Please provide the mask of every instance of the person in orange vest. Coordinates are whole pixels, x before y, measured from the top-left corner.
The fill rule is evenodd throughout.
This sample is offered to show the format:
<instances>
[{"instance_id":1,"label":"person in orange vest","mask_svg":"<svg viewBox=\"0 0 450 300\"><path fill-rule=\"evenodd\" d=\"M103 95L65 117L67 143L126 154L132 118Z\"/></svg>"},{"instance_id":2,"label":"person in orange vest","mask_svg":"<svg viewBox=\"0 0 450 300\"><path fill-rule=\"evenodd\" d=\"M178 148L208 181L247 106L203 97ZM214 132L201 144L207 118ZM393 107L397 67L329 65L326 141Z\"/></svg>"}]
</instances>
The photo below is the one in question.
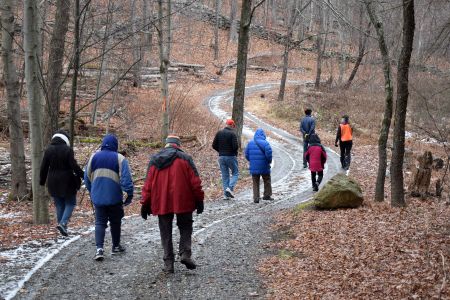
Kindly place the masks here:
<instances>
[{"instance_id":1,"label":"person in orange vest","mask_svg":"<svg viewBox=\"0 0 450 300\"><path fill-rule=\"evenodd\" d=\"M335 146L338 147L338 143L339 141L340 153L340 157L341 165L343 169L348 170L350 165L351 160L352 138L353 129L349 123L349 116L345 114L342 118L341 122L338 127L336 137Z\"/></svg>"}]
</instances>

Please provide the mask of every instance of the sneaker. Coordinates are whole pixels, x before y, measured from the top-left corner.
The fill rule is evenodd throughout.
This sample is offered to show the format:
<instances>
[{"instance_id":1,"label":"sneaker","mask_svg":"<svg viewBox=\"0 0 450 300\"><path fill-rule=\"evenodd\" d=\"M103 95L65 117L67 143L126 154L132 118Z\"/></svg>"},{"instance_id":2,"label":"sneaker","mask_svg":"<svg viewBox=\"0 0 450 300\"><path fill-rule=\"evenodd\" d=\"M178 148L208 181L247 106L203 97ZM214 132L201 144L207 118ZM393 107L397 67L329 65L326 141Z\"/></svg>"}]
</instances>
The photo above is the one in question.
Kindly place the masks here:
<instances>
[{"instance_id":1,"label":"sneaker","mask_svg":"<svg viewBox=\"0 0 450 300\"><path fill-rule=\"evenodd\" d=\"M98 248L100 249L97 249L96 254L94 257L94 260L99 261L103 261L104 259L104 250L102 248Z\"/></svg>"},{"instance_id":2,"label":"sneaker","mask_svg":"<svg viewBox=\"0 0 450 300\"><path fill-rule=\"evenodd\" d=\"M319 190L317 185L314 185L313 187L313 191L318 191Z\"/></svg>"},{"instance_id":3,"label":"sneaker","mask_svg":"<svg viewBox=\"0 0 450 300\"><path fill-rule=\"evenodd\" d=\"M110 254L115 255L120 254L126 251L126 249L120 245L118 246L116 246L112 248L112 253Z\"/></svg>"},{"instance_id":4,"label":"sneaker","mask_svg":"<svg viewBox=\"0 0 450 300\"><path fill-rule=\"evenodd\" d=\"M260 200L258 197L256 200L255 198L253 202L255 203L259 203L260 201Z\"/></svg>"},{"instance_id":5,"label":"sneaker","mask_svg":"<svg viewBox=\"0 0 450 300\"><path fill-rule=\"evenodd\" d=\"M229 200L232 198L225 196L224 195L223 200L229 201L227 200Z\"/></svg>"},{"instance_id":6,"label":"sneaker","mask_svg":"<svg viewBox=\"0 0 450 300\"><path fill-rule=\"evenodd\" d=\"M61 234L61 235L66 236L68 236L67 228L68 227L63 224L58 224L56 228L58 229Z\"/></svg>"},{"instance_id":7,"label":"sneaker","mask_svg":"<svg viewBox=\"0 0 450 300\"><path fill-rule=\"evenodd\" d=\"M183 256L180 261L180 262L186 266L186 268L191 270L196 269L196 265L194 261L190 258L186 257L183 258Z\"/></svg>"},{"instance_id":8,"label":"sneaker","mask_svg":"<svg viewBox=\"0 0 450 300\"><path fill-rule=\"evenodd\" d=\"M234 194L232 192L230 188L226 188L225 193L225 194L227 197L234 198Z\"/></svg>"},{"instance_id":9,"label":"sneaker","mask_svg":"<svg viewBox=\"0 0 450 300\"><path fill-rule=\"evenodd\" d=\"M308 167L306 163L305 165L304 163L303 168L307 168Z\"/></svg>"}]
</instances>

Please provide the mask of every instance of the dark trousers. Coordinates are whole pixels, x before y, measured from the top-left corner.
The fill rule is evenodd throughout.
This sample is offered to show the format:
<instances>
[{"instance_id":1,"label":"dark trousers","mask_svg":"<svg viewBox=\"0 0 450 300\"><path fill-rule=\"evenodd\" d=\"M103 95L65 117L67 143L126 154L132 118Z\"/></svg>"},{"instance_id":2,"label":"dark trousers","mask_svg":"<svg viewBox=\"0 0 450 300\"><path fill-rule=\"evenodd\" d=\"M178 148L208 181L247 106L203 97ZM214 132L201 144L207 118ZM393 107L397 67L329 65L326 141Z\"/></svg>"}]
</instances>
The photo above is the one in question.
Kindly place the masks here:
<instances>
[{"instance_id":1,"label":"dark trousers","mask_svg":"<svg viewBox=\"0 0 450 300\"><path fill-rule=\"evenodd\" d=\"M309 139L304 137L303 138L303 166L306 167L307 167L307 161L305 155L306 151L307 152L309 144Z\"/></svg>"},{"instance_id":2,"label":"dark trousers","mask_svg":"<svg viewBox=\"0 0 450 300\"><path fill-rule=\"evenodd\" d=\"M321 182L323 178L323 171L321 171L315 172L311 171L311 175L312 185L314 187L320 185ZM318 175L318 177L316 180L316 176Z\"/></svg>"},{"instance_id":3,"label":"dark trousers","mask_svg":"<svg viewBox=\"0 0 450 300\"><path fill-rule=\"evenodd\" d=\"M109 206L95 206L95 236L96 244L97 248L103 248L104 245L105 231L107 227L107 222L110 221L110 228L112 240L112 246L115 247L120 245L121 231L121 220L124 216L124 212L122 204L117 205Z\"/></svg>"},{"instance_id":4,"label":"dark trousers","mask_svg":"<svg viewBox=\"0 0 450 300\"><path fill-rule=\"evenodd\" d=\"M347 168L350 166L351 158L352 141L341 141L340 144L340 159L342 168Z\"/></svg>"},{"instance_id":5,"label":"dark trousers","mask_svg":"<svg viewBox=\"0 0 450 300\"><path fill-rule=\"evenodd\" d=\"M271 197L272 195L271 179L271 175L269 174L260 174L256 175L252 175L253 187L253 196L254 200L259 200L260 196L260 177L262 177L264 186L264 190L263 197L267 199Z\"/></svg>"},{"instance_id":6,"label":"dark trousers","mask_svg":"<svg viewBox=\"0 0 450 300\"><path fill-rule=\"evenodd\" d=\"M179 250L179 254L183 259L183 257L190 258L192 253L191 248L192 240L193 224L193 220L192 213L184 213L180 214L175 214L177 219L176 224L180 232ZM172 239L172 225L174 217L174 214L168 214L164 215L158 215L159 226L161 239L161 243L164 251L164 256L163 258L165 262L173 262L174 260L173 244Z\"/></svg>"}]
</instances>

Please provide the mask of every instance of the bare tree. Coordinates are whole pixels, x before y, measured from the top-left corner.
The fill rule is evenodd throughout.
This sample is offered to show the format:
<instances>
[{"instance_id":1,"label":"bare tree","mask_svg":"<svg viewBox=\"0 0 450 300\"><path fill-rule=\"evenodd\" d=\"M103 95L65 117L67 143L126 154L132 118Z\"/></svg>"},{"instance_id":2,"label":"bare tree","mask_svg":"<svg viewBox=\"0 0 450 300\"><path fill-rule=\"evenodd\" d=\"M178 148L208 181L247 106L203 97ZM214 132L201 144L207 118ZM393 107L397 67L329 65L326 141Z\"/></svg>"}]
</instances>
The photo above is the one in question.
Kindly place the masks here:
<instances>
[{"instance_id":1,"label":"bare tree","mask_svg":"<svg viewBox=\"0 0 450 300\"><path fill-rule=\"evenodd\" d=\"M170 101L169 97L168 74L168 70L170 63L169 57L170 53L170 21L171 17L170 12L171 0L162 1L164 0L158 0L158 26L159 48L160 64L161 86L161 96L163 112L162 141L167 137L169 133L170 119Z\"/></svg>"},{"instance_id":2,"label":"bare tree","mask_svg":"<svg viewBox=\"0 0 450 300\"><path fill-rule=\"evenodd\" d=\"M238 37L237 28L237 9L238 5L237 4L237 0L229 0L231 1L230 6L230 21L231 23L229 35L229 40L233 42L236 42Z\"/></svg>"},{"instance_id":3,"label":"bare tree","mask_svg":"<svg viewBox=\"0 0 450 300\"><path fill-rule=\"evenodd\" d=\"M404 192L403 164L405 145L405 124L408 100L409 92L408 87L410 62L413 44L415 26L414 13L414 0L402 0L403 10L402 46L397 69L397 96L395 106L395 119L393 137L393 147L391 165L391 206L405 206Z\"/></svg>"},{"instance_id":4,"label":"bare tree","mask_svg":"<svg viewBox=\"0 0 450 300\"><path fill-rule=\"evenodd\" d=\"M25 61L25 73L27 92L29 111L29 119L31 138L31 152L32 174L33 210L33 218L35 223L40 224L45 224L49 222L48 207L47 200L45 196L44 189L39 183L39 171L43 153L42 126L41 88L39 64L39 35L40 33L38 24L39 20L39 14L37 0L24 0L24 18L23 27L24 39Z\"/></svg>"},{"instance_id":5,"label":"bare tree","mask_svg":"<svg viewBox=\"0 0 450 300\"><path fill-rule=\"evenodd\" d=\"M379 159L376 184L375 189L375 201L384 201L384 193L387 164L387 145L393 110L393 91L391 73L391 64L385 36L383 23L379 19L374 9L372 1L366 1L366 8L370 19L377 33L378 43L383 65L385 97L385 106L378 143L378 155Z\"/></svg>"},{"instance_id":6,"label":"bare tree","mask_svg":"<svg viewBox=\"0 0 450 300\"><path fill-rule=\"evenodd\" d=\"M24 144L23 131L21 119L21 115L19 91L19 82L14 61L14 51L13 47L14 31L14 12L16 8L16 0L4 0L1 9L2 40L1 47L1 51L3 62L3 67L4 79L6 90L9 127L10 143L11 173L11 196L14 198L24 198L27 194L27 183L25 163Z\"/></svg>"},{"instance_id":7,"label":"bare tree","mask_svg":"<svg viewBox=\"0 0 450 300\"><path fill-rule=\"evenodd\" d=\"M64 58L65 42L65 37L68 30L68 26L70 13L70 0L58 0L56 3L56 9L54 26L49 45L50 47L48 58L47 93L45 111L44 145L49 142L53 133L59 128L60 95L62 83L62 75Z\"/></svg>"},{"instance_id":8,"label":"bare tree","mask_svg":"<svg viewBox=\"0 0 450 300\"><path fill-rule=\"evenodd\" d=\"M323 52L322 47L322 39L321 35L323 31L323 10L321 4L317 3L316 4L317 14L316 16L318 24L318 32L316 38L317 62L316 60L316 70L315 87L316 89L320 87L321 75L322 69L321 71L322 63Z\"/></svg>"},{"instance_id":9,"label":"bare tree","mask_svg":"<svg viewBox=\"0 0 450 300\"><path fill-rule=\"evenodd\" d=\"M214 37L214 60L218 60L219 56L219 24L220 8L222 4L221 2L223 1L219 0L215 0L215 18Z\"/></svg>"},{"instance_id":10,"label":"bare tree","mask_svg":"<svg viewBox=\"0 0 450 300\"><path fill-rule=\"evenodd\" d=\"M243 118L244 110L245 88L247 62L249 39L249 34L250 26L255 9L261 5L265 1L263 0L259 1L252 9L252 0L243 0L242 3L241 15L238 44L237 65L235 84L234 96L232 113L232 117L236 124L237 133L239 145L241 145L241 139L244 117Z\"/></svg>"},{"instance_id":11,"label":"bare tree","mask_svg":"<svg viewBox=\"0 0 450 300\"><path fill-rule=\"evenodd\" d=\"M80 57L81 53L80 44L80 22L81 18L80 5L80 0L75 0L74 15L74 36L73 59L72 64L73 72L71 92L70 107L70 142L72 147L73 145L75 126L75 122L76 114L75 107L77 95L78 78L78 74L80 66Z\"/></svg>"},{"instance_id":12,"label":"bare tree","mask_svg":"<svg viewBox=\"0 0 450 300\"><path fill-rule=\"evenodd\" d=\"M140 87L141 85L141 48L139 36L137 33L138 23L137 4L137 0L132 0L131 11L131 18L130 16L132 35L132 47L133 61L137 62L134 67L132 71L133 77L133 87Z\"/></svg>"}]
</instances>

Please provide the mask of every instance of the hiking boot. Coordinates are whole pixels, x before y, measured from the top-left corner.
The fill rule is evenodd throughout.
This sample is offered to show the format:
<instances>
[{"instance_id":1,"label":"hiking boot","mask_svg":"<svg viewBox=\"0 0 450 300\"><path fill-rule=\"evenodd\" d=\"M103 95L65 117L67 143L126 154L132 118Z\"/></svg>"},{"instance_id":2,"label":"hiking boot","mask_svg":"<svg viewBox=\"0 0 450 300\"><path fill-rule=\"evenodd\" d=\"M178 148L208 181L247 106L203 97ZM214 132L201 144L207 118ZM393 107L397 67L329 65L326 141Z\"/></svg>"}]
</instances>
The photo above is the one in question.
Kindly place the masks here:
<instances>
[{"instance_id":1,"label":"hiking boot","mask_svg":"<svg viewBox=\"0 0 450 300\"><path fill-rule=\"evenodd\" d=\"M61 234L62 235L66 237L67 235L68 237L67 226L63 224L58 224L56 228L58 229Z\"/></svg>"},{"instance_id":2,"label":"hiking boot","mask_svg":"<svg viewBox=\"0 0 450 300\"><path fill-rule=\"evenodd\" d=\"M98 248L100 249L97 249L96 254L94 257L94 260L99 261L103 261L104 259L104 250L102 248Z\"/></svg>"},{"instance_id":3,"label":"hiking boot","mask_svg":"<svg viewBox=\"0 0 450 300\"><path fill-rule=\"evenodd\" d=\"M255 198L253 202L255 203L259 203L260 201L259 197L258 199L257 197L256 200Z\"/></svg>"},{"instance_id":4,"label":"hiking boot","mask_svg":"<svg viewBox=\"0 0 450 300\"><path fill-rule=\"evenodd\" d=\"M110 254L115 255L120 254L125 252L126 250L125 248L120 245L118 246L116 246L112 248L112 253Z\"/></svg>"},{"instance_id":5,"label":"hiking boot","mask_svg":"<svg viewBox=\"0 0 450 300\"><path fill-rule=\"evenodd\" d=\"M230 188L226 188L225 193L226 196L232 198L234 198L234 195Z\"/></svg>"},{"instance_id":6,"label":"hiking boot","mask_svg":"<svg viewBox=\"0 0 450 300\"><path fill-rule=\"evenodd\" d=\"M196 265L194 261L189 257L182 257L180 261L180 262L186 266L186 268L191 270L196 269Z\"/></svg>"},{"instance_id":7,"label":"hiking boot","mask_svg":"<svg viewBox=\"0 0 450 300\"><path fill-rule=\"evenodd\" d=\"M174 273L174 262L172 261L165 261L164 263L164 267L161 269L166 273Z\"/></svg>"},{"instance_id":8,"label":"hiking boot","mask_svg":"<svg viewBox=\"0 0 450 300\"><path fill-rule=\"evenodd\" d=\"M318 191L319 190L317 185L313 185L313 191Z\"/></svg>"},{"instance_id":9,"label":"hiking boot","mask_svg":"<svg viewBox=\"0 0 450 300\"><path fill-rule=\"evenodd\" d=\"M263 197L263 200L273 201L274 199L275 198L268 196L270 197Z\"/></svg>"}]
</instances>

